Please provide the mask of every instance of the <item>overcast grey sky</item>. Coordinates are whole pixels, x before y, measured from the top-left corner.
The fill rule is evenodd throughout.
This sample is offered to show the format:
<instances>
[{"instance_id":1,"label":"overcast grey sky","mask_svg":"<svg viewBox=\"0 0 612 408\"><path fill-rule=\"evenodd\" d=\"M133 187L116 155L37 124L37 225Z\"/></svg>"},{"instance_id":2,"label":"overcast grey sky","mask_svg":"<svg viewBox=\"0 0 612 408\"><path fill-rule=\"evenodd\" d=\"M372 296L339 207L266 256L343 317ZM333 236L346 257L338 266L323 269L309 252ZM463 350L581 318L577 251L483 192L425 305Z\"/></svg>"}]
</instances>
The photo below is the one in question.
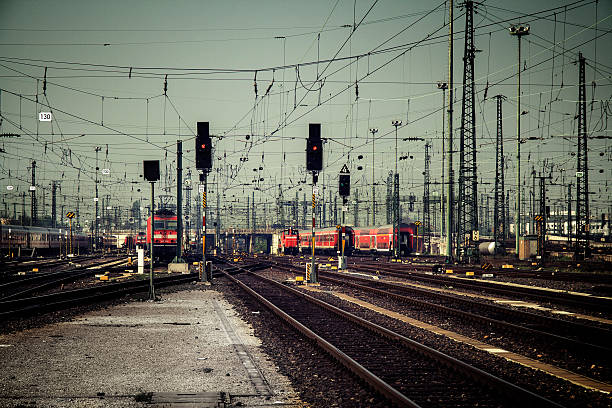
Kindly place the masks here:
<instances>
[{"instance_id":1,"label":"overcast grey sky","mask_svg":"<svg viewBox=\"0 0 612 408\"><path fill-rule=\"evenodd\" d=\"M273 203L281 189L286 200L310 190L299 181L310 180L305 171L305 144L308 123L321 123L325 146L325 168L319 180L336 194L338 170L347 162L361 200L371 200L372 166L372 139L368 129L378 128L374 145L374 183L383 183L395 160L394 118L404 122L398 130L398 155L409 157L399 162L403 195L423 196L424 141L403 140L418 137L432 142L432 180L441 181L442 95L435 84L448 76L448 3L418 1L174 1L1 1L0 6L0 73L2 132L21 134L20 138L2 138L0 154L2 205L20 202L19 195L28 189L30 160L37 160L37 185L46 191L48 214L50 182L60 181L66 207L73 209L79 196L82 221L92 217L96 145L101 147L99 168L110 168L110 175L101 175L100 196L110 194L112 205L126 207L149 191L140 176L143 159L161 159L162 187L175 186L176 140L184 140L185 167L193 167L193 139L197 121L208 121L216 138L216 159L211 181L222 186L208 197L214 207L217 193L224 194L225 226L239 226L247 197L255 188L257 201ZM578 89L577 53L581 51L587 59L587 122L590 136L611 136L606 122L610 111L612 60L609 46L612 23L611 1L487 1L478 6L474 19L477 53L475 65L478 167L483 182L478 192L493 194L496 120L494 95L503 94L509 99L503 104L507 188L515 189L517 39L506 30L511 23L529 23L533 34L523 39L522 121L524 175L529 176L532 166L553 165L554 182L561 184L548 189L552 199L561 198L565 183L575 176L576 120ZM594 213L610 205L608 180L612 180L612 147L608 139L590 139L589 150ZM455 82L454 129L460 128L464 17L462 8L455 8L454 77ZM38 112L54 112L53 122L37 122ZM380 185L378 201L383 202L385 188ZM42 92L46 68L46 92ZM405 215L417 219L417 212Z\"/></svg>"}]
</instances>

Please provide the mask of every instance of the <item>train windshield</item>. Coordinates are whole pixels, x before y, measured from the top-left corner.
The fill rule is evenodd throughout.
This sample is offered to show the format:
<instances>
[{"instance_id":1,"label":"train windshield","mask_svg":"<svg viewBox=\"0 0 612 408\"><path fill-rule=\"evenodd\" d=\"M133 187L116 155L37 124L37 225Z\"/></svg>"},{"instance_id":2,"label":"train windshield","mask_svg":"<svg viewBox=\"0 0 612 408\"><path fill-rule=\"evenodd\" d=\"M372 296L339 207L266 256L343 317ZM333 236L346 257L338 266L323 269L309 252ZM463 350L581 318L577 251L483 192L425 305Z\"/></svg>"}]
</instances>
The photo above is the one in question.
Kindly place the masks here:
<instances>
[{"instance_id":1,"label":"train windshield","mask_svg":"<svg viewBox=\"0 0 612 408\"><path fill-rule=\"evenodd\" d=\"M155 221L154 225L156 230L176 230L177 226L177 221L175 220L155 220Z\"/></svg>"}]
</instances>

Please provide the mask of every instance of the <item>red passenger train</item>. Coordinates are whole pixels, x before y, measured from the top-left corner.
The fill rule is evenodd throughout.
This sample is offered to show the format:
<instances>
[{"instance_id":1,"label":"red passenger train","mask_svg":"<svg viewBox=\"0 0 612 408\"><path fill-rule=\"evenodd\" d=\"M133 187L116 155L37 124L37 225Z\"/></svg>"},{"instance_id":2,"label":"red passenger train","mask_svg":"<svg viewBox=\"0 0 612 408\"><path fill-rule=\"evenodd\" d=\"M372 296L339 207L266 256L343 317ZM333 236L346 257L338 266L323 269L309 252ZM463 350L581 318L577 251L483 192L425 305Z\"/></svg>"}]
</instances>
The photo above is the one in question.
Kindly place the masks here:
<instances>
[{"instance_id":1,"label":"red passenger train","mask_svg":"<svg viewBox=\"0 0 612 408\"><path fill-rule=\"evenodd\" d=\"M340 231L342 230L345 237L345 246L344 251L345 255L370 253L377 254L391 254L396 246L393 234L393 225L382 225L384 226L360 227L334 227L315 230L315 252L321 254L337 254L341 249ZM287 254L294 254L298 252L307 253L311 251L312 234L311 230L300 230L289 228L281 233L280 252ZM416 225L402 223L399 228L399 249L400 255L405 256L413 252L415 248Z\"/></svg>"}]
</instances>

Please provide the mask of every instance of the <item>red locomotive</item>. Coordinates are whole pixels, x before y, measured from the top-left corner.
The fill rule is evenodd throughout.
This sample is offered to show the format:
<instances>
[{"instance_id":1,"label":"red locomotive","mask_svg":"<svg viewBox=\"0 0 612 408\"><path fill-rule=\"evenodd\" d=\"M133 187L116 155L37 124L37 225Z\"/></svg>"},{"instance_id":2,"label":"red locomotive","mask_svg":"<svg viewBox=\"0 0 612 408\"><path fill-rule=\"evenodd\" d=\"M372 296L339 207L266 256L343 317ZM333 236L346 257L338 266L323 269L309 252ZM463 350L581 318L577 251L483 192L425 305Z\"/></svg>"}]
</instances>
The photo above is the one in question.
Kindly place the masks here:
<instances>
[{"instance_id":1,"label":"red locomotive","mask_svg":"<svg viewBox=\"0 0 612 408\"><path fill-rule=\"evenodd\" d=\"M171 257L172 255L176 254L177 234L177 217L173 212L161 210L157 212L154 217L154 225L155 229L154 242L154 253L156 257L165 258ZM146 244L150 249L151 239L151 216L147 220Z\"/></svg>"},{"instance_id":2,"label":"red locomotive","mask_svg":"<svg viewBox=\"0 0 612 408\"><path fill-rule=\"evenodd\" d=\"M290 227L282 231L280 239L281 239L280 246L281 252L285 254L297 254L299 249L298 244L298 238L299 234L298 230Z\"/></svg>"}]
</instances>

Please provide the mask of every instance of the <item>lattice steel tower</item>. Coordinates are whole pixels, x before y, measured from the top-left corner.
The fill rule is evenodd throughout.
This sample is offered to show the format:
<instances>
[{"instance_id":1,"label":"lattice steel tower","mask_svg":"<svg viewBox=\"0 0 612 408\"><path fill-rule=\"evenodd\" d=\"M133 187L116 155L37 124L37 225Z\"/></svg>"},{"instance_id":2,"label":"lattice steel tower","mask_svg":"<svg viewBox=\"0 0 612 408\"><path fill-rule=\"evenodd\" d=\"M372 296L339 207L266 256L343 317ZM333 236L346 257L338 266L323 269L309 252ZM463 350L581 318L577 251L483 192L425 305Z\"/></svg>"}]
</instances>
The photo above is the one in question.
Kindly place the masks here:
<instances>
[{"instance_id":1,"label":"lattice steel tower","mask_svg":"<svg viewBox=\"0 0 612 408\"><path fill-rule=\"evenodd\" d=\"M579 90L578 113L578 138L577 169L576 180L577 184L576 219L576 227L575 260L581 260L590 256L589 231L589 203L588 172L586 110L585 58L579 52Z\"/></svg>"},{"instance_id":2,"label":"lattice steel tower","mask_svg":"<svg viewBox=\"0 0 612 408\"><path fill-rule=\"evenodd\" d=\"M493 230L494 242L498 243L504 240L507 236L506 225L505 196L504 177L504 169L505 163L504 159L503 142L502 109L502 100L506 98L501 95L496 95L497 105L497 128L496 151L496 165L495 184L494 207L494 221Z\"/></svg>"},{"instance_id":3,"label":"lattice steel tower","mask_svg":"<svg viewBox=\"0 0 612 408\"><path fill-rule=\"evenodd\" d=\"M431 230L430 207L430 161L431 159L430 154L430 150L431 144L428 142L426 142L425 147L425 158L424 181L423 211L424 226L423 227L423 234L425 246L425 252L428 253L431 251L430 244Z\"/></svg>"},{"instance_id":4,"label":"lattice steel tower","mask_svg":"<svg viewBox=\"0 0 612 408\"><path fill-rule=\"evenodd\" d=\"M460 167L459 172L458 231L458 248L463 258L470 255L467 250L472 245L472 232L478 230L477 191L476 162L475 100L474 65L475 52L473 30L473 1L466 1L464 5L466 12L464 63L462 111L460 134ZM469 238L465 238L469 233Z\"/></svg>"}]
</instances>

